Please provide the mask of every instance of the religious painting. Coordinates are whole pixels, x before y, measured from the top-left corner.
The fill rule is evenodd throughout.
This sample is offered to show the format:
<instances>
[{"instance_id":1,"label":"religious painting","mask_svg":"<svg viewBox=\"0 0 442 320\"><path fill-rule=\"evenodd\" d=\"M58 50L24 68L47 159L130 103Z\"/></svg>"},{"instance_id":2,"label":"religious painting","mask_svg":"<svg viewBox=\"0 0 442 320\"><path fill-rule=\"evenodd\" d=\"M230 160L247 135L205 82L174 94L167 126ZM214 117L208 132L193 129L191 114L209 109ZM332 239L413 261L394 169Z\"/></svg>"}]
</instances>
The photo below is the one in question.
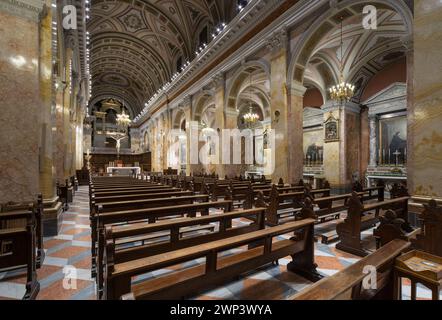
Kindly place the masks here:
<instances>
[{"instance_id":1,"label":"religious painting","mask_svg":"<svg viewBox=\"0 0 442 320\"><path fill-rule=\"evenodd\" d=\"M331 114L330 116L324 124L324 130L325 134L324 141L327 142L339 141L339 120L338 120Z\"/></svg>"},{"instance_id":2,"label":"religious painting","mask_svg":"<svg viewBox=\"0 0 442 320\"><path fill-rule=\"evenodd\" d=\"M323 145L324 141L323 136L323 131L322 127L312 129L304 130L303 137L303 148L304 152L305 164L321 164L323 161Z\"/></svg>"},{"instance_id":3,"label":"religious painting","mask_svg":"<svg viewBox=\"0 0 442 320\"><path fill-rule=\"evenodd\" d=\"M380 132L379 155L382 164L403 165L406 163L407 149L407 120L405 115L397 117L381 119L379 128Z\"/></svg>"}]
</instances>

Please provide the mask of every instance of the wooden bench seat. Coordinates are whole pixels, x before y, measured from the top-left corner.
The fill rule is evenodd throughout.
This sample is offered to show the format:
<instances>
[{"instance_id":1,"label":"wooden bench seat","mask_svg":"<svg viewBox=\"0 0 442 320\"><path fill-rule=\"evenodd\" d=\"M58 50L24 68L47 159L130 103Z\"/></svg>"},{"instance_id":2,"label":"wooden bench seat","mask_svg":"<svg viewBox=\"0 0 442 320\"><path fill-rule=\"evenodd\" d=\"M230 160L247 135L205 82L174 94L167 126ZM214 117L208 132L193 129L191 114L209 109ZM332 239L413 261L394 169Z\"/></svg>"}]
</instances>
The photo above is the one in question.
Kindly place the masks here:
<instances>
[{"instance_id":1,"label":"wooden bench seat","mask_svg":"<svg viewBox=\"0 0 442 320\"><path fill-rule=\"evenodd\" d=\"M336 230L339 237L340 241L336 246L336 248L359 256L366 256L369 252L362 247L361 238L361 231L375 226L381 210L386 210L391 209L402 214L408 210L408 197L398 198L370 204L363 205L361 201L360 196L356 193L354 191L348 202L347 218L336 226Z\"/></svg>"},{"instance_id":2,"label":"wooden bench seat","mask_svg":"<svg viewBox=\"0 0 442 320\"><path fill-rule=\"evenodd\" d=\"M265 201L263 192L260 191L255 205L260 207L264 206L267 208L266 213L266 223L271 226L278 225L282 216L286 218L286 217L291 215L293 219L302 207L302 202L304 198L304 192L280 192L278 187L275 185L273 185L270 197L270 200L268 204Z\"/></svg>"},{"instance_id":3,"label":"wooden bench seat","mask_svg":"<svg viewBox=\"0 0 442 320\"><path fill-rule=\"evenodd\" d=\"M149 191L145 193L136 193L124 195L117 195L107 196L99 195L92 198L96 203L105 202L123 201L134 200L141 200L157 198L161 198L181 196L191 196L195 194L190 191L179 191L150 193Z\"/></svg>"},{"instance_id":4,"label":"wooden bench seat","mask_svg":"<svg viewBox=\"0 0 442 320\"><path fill-rule=\"evenodd\" d=\"M423 203L424 208L419 217L422 227L420 228L411 228L403 218L394 211L390 210L380 217L380 224L377 229L375 229L373 233L377 241L377 248L385 245L394 239L401 239L412 242L412 249L420 250L435 255L442 256L442 206L438 205L438 202L434 200L429 200L427 204Z\"/></svg>"},{"instance_id":5,"label":"wooden bench seat","mask_svg":"<svg viewBox=\"0 0 442 320\"><path fill-rule=\"evenodd\" d=\"M15 210L8 212L2 212L0 215L0 273L26 268L26 289L23 300L34 300L37 296L40 289L40 285L37 279L37 255L40 259L40 265L43 261L44 255L42 248L37 250L37 221L39 220L36 216L35 206L26 211ZM19 227L14 226L18 219L22 225L24 219L24 227ZM7 226L12 221L12 227ZM7 278L1 279L6 280Z\"/></svg>"},{"instance_id":6,"label":"wooden bench seat","mask_svg":"<svg viewBox=\"0 0 442 320\"><path fill-rule=\"evenodd\" d=\"M119 211L132 208L139 208L137 209L157 207L169 205L173 205L190 204L196 202L206 202L210 199L208 195L190 195L188 196L168 197L164 198L160 197L156 197L148 199L134 200L125 201L109 202L93 202L94 213L92 211L92 215L99 210L102 213L106 212Z\"/></svg>"},{"instance_id":7,"label":"wooden bench seat","mask_svg":"<svg viewBox=\"0 0 442 320\"><path fill-rule=\"evenodd\" d=\"M101 244L106 244L108 252L105 256L113 256L113 263L119 263L174 250L234 236L257 230L264 229L265 208L256 208L258 209L243 210L193 218L172 219L154 224L137 223L129 225L117 226L107 226L104 234L99 242L98 259L98 275L99 289L102 289L102 268L107 262L102 260L103 256ZM147 244L135 244L139 239L145 237L157 236L161 235L167 239ZM249 219L253 215L252 224L242 224L238 226L232 226L232 220L237 219ZM119 248L118 245L122 239L125 244L132 242L134 246ZM207 232L196 234L193 231L198 230L211 230L211 232ZM218 228L214 230L214 223L218 223Z\"/></svg>"},{"instance_id":8,"label":"wooden bench seat","mask_svg":"<svg viewBox=\"0 0 442 320\"><path fill-rule=\"evenodd\" d=\"M323 279L290 298L292 300L366 300L373 299L394 300L395 296L393 270L395 259L410 248L410 243L402 240L394 240L387 245L343 270L329 277ZM364 271L365 266L374 266L377 271L377 278L376 289L365 290L362 285L363 279L368 276Z\"/></svg>"},{"instance_id":9,"label":"wooden bench seat","mask_svg":"<svg viewBox=\"0 0 442 320\"><path fill-rule=\"evenodd\" d=\"M102 250L103 246L102 242L105 226L109 224L126 223L132 223L138 221L149 221L149 223L155 223L158 218L163 217L168 217L180 215L187 215L195 218L198 211L203 215L208 215L211 208L217 209L221 209L225 212L231 211L232 207L232 201L224 200L224 201L195 203L189 204L171 205L170 201L168 206L164 206L148 208L127 210L120 211L106 212L102 213L99 208L95 215L91 215L91 238L92 244L91 248L92 268L92 276L95 277L96 273L96 262L97 250ZM163 203L159 205L165 205Z\"/></svg>"},{"instance_id":10,"label":"wooden bench seat","mask_svg":"<svg viewBox=\"0 0 442 320\"><path fill-rule=\"evenodd\" d=\"M286 267L291 271L313 278L318 279L314 262L313 225L314 219L306 219L304 220L236 236L162 254L117 264L108 264L105 282L105 299L118 299L136 289L130 296L136 299L176 299L184 296L193 295L202 290L211 288L245 272L252 270L288 255L292 255L293 261ZM205 257L204 272L200 274L199 269L190 268L191 271L178 270L179 274L179 282L172 282L168 279L159 277L166 281L155 280L158 287L153 286L149 280L135 285L131 284L131 277L192 260ZM234 254L228 258L217 255L221 252L246 245L262 240L265 245L251 248L246 253ZM296 236L288 240L272 241L275 236L295 232ZM110 261L114 260L109 256Z\"/></svg>"}]
</instances>

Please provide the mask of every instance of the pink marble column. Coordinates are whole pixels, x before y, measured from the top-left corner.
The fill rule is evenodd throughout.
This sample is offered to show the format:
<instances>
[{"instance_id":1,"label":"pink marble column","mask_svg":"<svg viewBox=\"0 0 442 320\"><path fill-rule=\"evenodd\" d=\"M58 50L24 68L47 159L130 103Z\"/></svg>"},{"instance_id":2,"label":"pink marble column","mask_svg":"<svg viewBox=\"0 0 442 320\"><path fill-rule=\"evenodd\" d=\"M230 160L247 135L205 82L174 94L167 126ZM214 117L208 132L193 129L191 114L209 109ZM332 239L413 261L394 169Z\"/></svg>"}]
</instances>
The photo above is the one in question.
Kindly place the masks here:
<instances>
[{"instance_id":1,"label":"pink marble column","mask_svg":"<svg viewBox=\"0 0 442 320\"><path fill-rule=\"evenodd\" d=\"M39 35L38 12L42 8L36 8L32 12L26 7L22 7L18 5L10 10L0 9L0 16L0 78L0 88L2 104L0 122L0 136L3 140L0 144L0 202L17 201L34 201L39 193L39 173L40 169L39 146L41 134L41 100L39 90Z\"/></svg>"},{"instance_id":2,"label":"pink marble column","mask_svg":"<svg viewBox=\"0 0 442 320\"><path fill-rule=\"evenodd\" d=\"M288 183L298 183L303 177L303 102L303 98L306 88L298 83L292 83L290 90L288 118L288 122L287 126L288 130L288 140L289 145L288 149L289 163L289 176Z\"/></svg>"},{"instance_id":3,"label":"pink marble column","mask_svg":"<svg viewBox=\"0 0 442 320\"><path fill-rule=\"evenodd\" d=\"M287 35L286 30L279 30L268 42L267 48L271 51L271 59L270 94L271 106L272 128L275 132L275 146L272 146L272 152L275 152L275 156L274 171L271 179L276 182L281 178L287 183L289 175L288 165L289 167L288 144L288 129L287 125L288 119L288 103L287 80Z\"/></svg>"},{"instance_id":4,"label":"pink marble column","mask_svg":"<svg viewBox=\"0 0 442 320\"><path fill-rule=\"evenodd\" d=\"M408 133L409 145L408 171L409 191L414 195L442 198L442 72L442 61L441 57L442 47L442 30L441 26L442 16L442 2L438 0L415 0L414 11L414 61L409 60L414 63L413 74L413 91L409 94L413 96L413 102L408 109L409 119Z\"/></svg>"}]
</instances>

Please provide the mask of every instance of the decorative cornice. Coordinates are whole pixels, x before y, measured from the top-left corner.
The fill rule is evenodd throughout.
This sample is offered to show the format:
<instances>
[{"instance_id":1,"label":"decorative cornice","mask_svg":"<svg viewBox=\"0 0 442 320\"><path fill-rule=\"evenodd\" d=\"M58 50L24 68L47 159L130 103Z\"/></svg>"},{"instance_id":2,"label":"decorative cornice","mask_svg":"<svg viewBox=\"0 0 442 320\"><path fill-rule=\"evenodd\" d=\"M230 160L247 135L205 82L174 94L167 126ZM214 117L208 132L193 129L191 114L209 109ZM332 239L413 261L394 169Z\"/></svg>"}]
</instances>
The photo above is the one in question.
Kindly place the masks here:
<instances>
[{"instance_id":1,"label":"decorative cornice","mask_svg":"<svg viewBox=\"0 0 442 320\"><path fill-rule=\"evenodd\" d=\"M0 3L0 11L3 11L12 15L27 19L35 22L39 21L44 10L44 0L2 0Z\"/></svg>"}]
</instances>

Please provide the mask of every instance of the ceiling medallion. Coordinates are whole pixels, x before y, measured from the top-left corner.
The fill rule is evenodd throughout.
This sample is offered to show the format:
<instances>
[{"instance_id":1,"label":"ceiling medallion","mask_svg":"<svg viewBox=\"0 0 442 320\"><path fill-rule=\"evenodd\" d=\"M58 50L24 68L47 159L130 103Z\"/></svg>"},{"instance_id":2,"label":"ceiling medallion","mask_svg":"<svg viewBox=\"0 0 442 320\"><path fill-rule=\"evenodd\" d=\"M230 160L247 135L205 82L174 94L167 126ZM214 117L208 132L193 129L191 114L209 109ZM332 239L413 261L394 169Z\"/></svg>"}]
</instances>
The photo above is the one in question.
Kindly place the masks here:
<instances>
[{"instance_id":1,"label":"ceiling medallion","mask_svg":"<svg viewBox=\"0 0 442 320\"><path fill-rule=\"evenodd\" d=\"M140 17L134 13L133 13L126 15L123 19L123 20L125 24L128 29L137 30L143 28L143 25Z\"/></svg>"}]
</instances>

